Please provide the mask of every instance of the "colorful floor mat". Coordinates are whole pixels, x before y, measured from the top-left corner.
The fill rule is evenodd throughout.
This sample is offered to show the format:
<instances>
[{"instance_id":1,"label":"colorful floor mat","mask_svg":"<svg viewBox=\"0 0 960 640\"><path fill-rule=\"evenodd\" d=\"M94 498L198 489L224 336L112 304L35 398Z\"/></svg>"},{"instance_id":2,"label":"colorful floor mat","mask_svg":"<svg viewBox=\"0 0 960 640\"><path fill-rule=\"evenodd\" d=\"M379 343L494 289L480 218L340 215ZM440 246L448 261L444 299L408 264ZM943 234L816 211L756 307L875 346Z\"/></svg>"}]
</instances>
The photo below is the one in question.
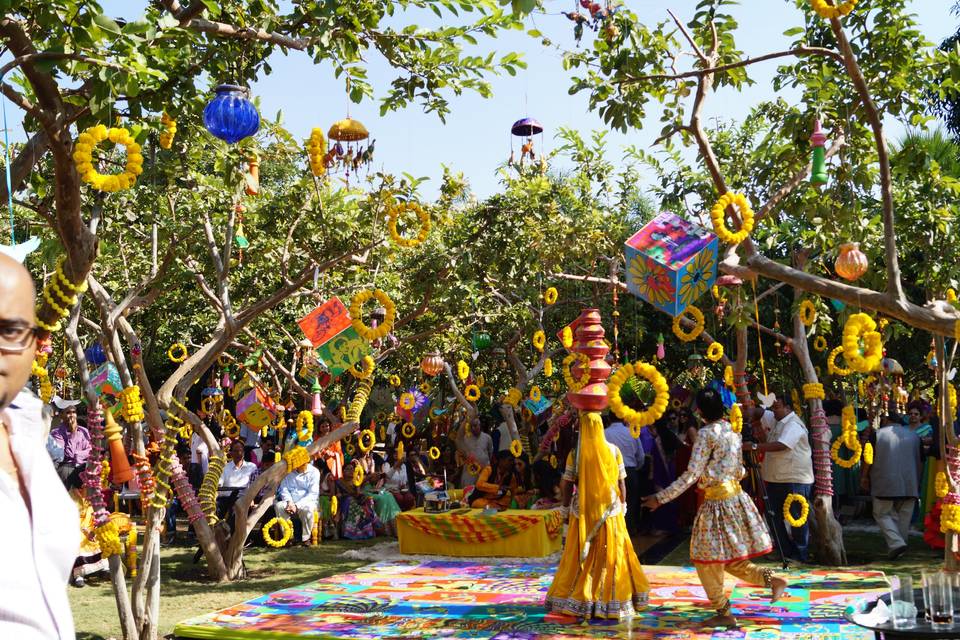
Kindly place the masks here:
<instances>
[{"instance_id":1,"label":"colorful floor mat","mask_svg":"<svg viewBox=\"0 0 960 640\"><path fill-rule=\"evenodd\" d=\"M177 638L258 638L262 639L323 638L366 640L401 638L424 638L515 640L593 638L674 639L718 638L763 639L871 639L873 634L844 622L841 614L851 601L876 594L887 587L882 573L865 571L791 571L789 577L790 587L783 600L771 607L766 588L736 586L733 591L733 612L741 624L736 630L705 632L685 628L709 616L705 595L692 568L645 566L651 586L651 606L627 624L585 624L545 614L541 604L552 579L553 565L518 561L498 564L440 560L423 563L402 560L373 564L348 573L277 592L217 612L184 621L174 628Z\"/></svg>"}]
</instances>

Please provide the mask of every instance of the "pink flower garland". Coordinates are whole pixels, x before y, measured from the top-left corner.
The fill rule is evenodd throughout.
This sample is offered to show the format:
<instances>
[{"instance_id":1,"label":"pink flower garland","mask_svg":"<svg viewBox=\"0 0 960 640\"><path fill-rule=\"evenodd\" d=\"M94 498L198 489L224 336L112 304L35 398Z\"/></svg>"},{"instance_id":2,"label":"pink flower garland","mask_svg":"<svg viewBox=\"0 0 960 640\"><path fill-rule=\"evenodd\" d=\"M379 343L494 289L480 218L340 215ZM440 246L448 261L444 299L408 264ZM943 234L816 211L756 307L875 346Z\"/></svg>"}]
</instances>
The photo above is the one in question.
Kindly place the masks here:
<instances>
[{"instance_id":1,"label":"pink flower garland","mask_svg":"<svg viewBox=\"0 0 960 640\"><path fill-rule=\"evenodd\" d=\"M814 494L819 495L830 496L834 494L832 482L832 462L830 456L831 434L827 423L825 413L820 405L813 412L811 418L811 435L814 445L812 456L815 475L815 483Z\"/></svg>"},{"instance_id":2,"label":"pink flower garland","mask_svg":"<svg viewBox=\"0 0 960 640\"><path fill-rule=\"evenodd\" d=\"M178 456L173 456L170 461L170 476L173 482L174 489L180 501L181 506L188 515L188 519L191 524L196 521L205 518L203 513L192 488L183 469Z\"/></svg>"},{"instance_id":3,"label":"pink flower garland","mask_svg":"<svg viewBox=\"0 0 960 640\"><path fill-rule=\"evenodd\" d=\"M103 416L99 405L95 405L88 411L88 428L91 440L91 452L84 470L81 475L88 499L94 511L94 523L97 528L109 521L109 512L106 507L101 484L102 460L103 451L101 445L103 437Z\"/></svg>"},{"instance_id":4,"label":"pink flower garland","mask_svg":"<svg viewBox=\"0 0 960 640\"><path fill-rule=\"evenodd\" d=\"M574 413L564 413L554 421L542 438L539 446L539 450L544 453L548 452L559 434L559 430L564 427L569 426L572 422Z\"/></svg>"}]
</instances>

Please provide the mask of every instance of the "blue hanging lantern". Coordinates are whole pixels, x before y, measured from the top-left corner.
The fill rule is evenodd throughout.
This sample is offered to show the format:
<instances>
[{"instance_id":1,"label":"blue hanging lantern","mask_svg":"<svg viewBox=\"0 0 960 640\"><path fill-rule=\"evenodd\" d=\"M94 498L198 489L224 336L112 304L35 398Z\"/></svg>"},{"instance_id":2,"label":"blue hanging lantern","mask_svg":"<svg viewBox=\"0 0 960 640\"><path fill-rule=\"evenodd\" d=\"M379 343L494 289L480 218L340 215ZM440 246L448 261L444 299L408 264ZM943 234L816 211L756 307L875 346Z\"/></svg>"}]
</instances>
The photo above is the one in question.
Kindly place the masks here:
<instances>
[{"instance_id":1,"label":"blue hanging lantern","mask_svg":"<svg viewBox=\"0 0 960 640\"><path fill-rule=\"evenodd\" d=\"M204 125L210 133L230 144L235 143L258 132L260 121L259 115L254 105L247 97L247 90L240 86L223 84L215 87L216 97L208 103L203 112Z\"/></svg>"},{"instance_id":2,"label":"blue hanging lantern","mask_svg":"<svg viewBox=\"0 0 960 640\"><path fill-rule=\"evenodd\" d=\"M101 343L95 342L84 351L84 353L87 363L92 366L96 367L102 364L106 361L106 356Z\"/></svg>"}]
</instances>

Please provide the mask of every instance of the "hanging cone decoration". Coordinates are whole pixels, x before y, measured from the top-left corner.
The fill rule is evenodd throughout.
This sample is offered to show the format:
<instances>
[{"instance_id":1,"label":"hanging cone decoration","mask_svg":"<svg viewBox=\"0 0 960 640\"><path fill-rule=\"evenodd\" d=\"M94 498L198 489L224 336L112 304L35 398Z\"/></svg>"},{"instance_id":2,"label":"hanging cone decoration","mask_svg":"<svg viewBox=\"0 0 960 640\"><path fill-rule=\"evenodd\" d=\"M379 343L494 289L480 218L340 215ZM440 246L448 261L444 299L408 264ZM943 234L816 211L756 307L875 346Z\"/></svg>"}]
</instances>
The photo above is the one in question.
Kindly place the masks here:
<instances>
[{"instance_id":1,"label":"hanging cone decoration","mask_svg":"<svg viewBox=\"0 0 960 640\"><path fill-rule=\"evenodd\" d=\"M659 333L658 338L656 356L659 360L663 360L665 357L665 352L663 335Z\"/></svg>"},{"instance_id":2,"label":"hanging cone decoration","mask_svg":"<svg viewBox=\"0 0 960 640\"><path fill-rule=\"evenodd\" d=\"M311 413L316 416L322 415L324 408L320 395L321 391L321 387L318 381L315 377L311 390L313 395L312 400Z\"/></svg>"},{"instance_id":3,"label":"hanging cone decoration","mask_svg":"<svg viewBox=\"0 0 960 640\"><path fill-rule=\"evenodd\" d=\"M119 485L129 481L133 478L134 474L129 462L121 440L121 428L114 418L111 410L106 410L104 414L105 422L104 434L107 439L110 455L111 483Z\"/></svg>"},{"instance_id":4,"label":"hanging cone decoration","mask_svg":"<svg viewBox=\"0 0 960 640\"><path fill-rule=\"evenodd\" d=\"M233 383L227 370L225 370L222 377L221 382L221 387L225 389L233 388Z\"/></svg>"}]
</instances>

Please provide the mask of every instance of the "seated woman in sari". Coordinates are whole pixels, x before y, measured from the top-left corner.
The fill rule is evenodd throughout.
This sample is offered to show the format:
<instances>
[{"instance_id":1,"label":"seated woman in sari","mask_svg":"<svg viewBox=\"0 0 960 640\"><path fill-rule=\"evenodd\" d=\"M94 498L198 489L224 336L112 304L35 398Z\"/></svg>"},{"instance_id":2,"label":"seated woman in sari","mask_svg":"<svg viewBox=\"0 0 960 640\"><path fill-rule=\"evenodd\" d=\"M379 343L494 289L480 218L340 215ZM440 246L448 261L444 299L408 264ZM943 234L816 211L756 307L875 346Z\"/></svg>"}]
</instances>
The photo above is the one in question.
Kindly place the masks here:
<instances>
[{"instance_id":1,"label":"seated woman in sari","mask_svg":"<svg viewBox=\"0 0 960 640\"><path fill-rule=\"evenodd\" d=\"M323 465L320 470L321 476L319 491L318 511L320 520L319 525L319 534L322 539L326 538L339 539L339 525L341 518L338 503L336 512L334 508L334 500L339 501L337 494L337 482L333 474Z\"/></svg>"},{"instance_id":2,"label":"seated woman in sari","mask_svg":"<svg viewBox=\"0 0 960 640\"><path fill-rule=\"evenodd\" d=\"M375 512L373 499L364 493L361 486L355 485L352 479L356 463L352 461L343 468L345 476L343 480L338 481L338 490L341 496L340 501L340 508L343 514L342 519L342 536L347 539L355 540L368 539L375 537L382 526Z\"/></svg>"},{"instance_id":3,"label":"seated woman in sari","mask_svg":"<svg viewBox=\"0 0 960 640\"><path fill-rule=\"evenodd\" d=\"M385 463L381 462L375 473L367 476L368 480L362 485L364 493L374 500L374 510L383 527L384 533L389 536L396 537L395 519L402 511L394 495L384 487L385 477L383 470Z\"/></svg>"},{"instance_id":4,"label":"seated woman in sari","mask_svg":"<svg viewBox=\"0 0 960 640\"><path fill-rule=\"evenodd\" d=\"M505 450L496 453L496 466L485 466L479 476L472 494L470 504L472 508L485 508L490 507L500 510L504 510L510 507L516 487L515 464L513 456L509 451Z\"/></svg>"}]
</instances>

